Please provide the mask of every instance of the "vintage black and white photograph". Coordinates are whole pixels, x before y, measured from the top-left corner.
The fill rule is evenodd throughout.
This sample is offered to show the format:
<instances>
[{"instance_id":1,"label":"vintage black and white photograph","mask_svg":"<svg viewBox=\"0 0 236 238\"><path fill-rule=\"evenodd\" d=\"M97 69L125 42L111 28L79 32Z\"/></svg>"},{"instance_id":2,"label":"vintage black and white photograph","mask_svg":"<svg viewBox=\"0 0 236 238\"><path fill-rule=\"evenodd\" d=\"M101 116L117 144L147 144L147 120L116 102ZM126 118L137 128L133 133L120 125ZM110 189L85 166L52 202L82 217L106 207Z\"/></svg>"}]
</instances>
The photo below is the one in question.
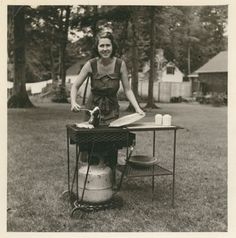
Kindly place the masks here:
<instances>
[{"instance_id":1,"label":"vintage black and white photograph","mask_svg":"<svg viewBox=\"0 0 236 238\"><path fill-rule=\"evenodd\" d=\"M7 87L7 157L6 232L217 232L228 233L228 228L228 104L228 49L229 23L228 18L229 4L189 5L129 5L83 4L79 2L69 5L65 0L64 4L53 5L8 4L6 8L7 24L7 79L5 79Z\"/></svg>"}]
</instances>

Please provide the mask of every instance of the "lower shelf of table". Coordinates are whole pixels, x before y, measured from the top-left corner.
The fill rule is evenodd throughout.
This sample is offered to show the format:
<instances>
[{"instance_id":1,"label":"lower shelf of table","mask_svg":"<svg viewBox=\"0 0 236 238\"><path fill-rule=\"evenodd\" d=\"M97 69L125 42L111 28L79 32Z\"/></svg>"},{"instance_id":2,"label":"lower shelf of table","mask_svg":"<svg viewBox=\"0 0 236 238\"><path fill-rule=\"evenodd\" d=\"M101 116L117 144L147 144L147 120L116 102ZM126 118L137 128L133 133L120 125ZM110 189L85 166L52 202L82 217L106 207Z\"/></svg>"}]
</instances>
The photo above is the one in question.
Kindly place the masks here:
<instances>
[{"instance_id":1,"label":"lower shelf of table","mask_svg":"<svg viewBox=\"0 0 236 238\"><path fill-rule=\"evenodd\" d=\"M138 177L155 176L160 176L169 175L173 175L172 171L171 171L156 164L157 165L149 166L150 167L134 168L133 166L129 165L127 165L127 168L125 174L126 177ZM125 165L117 165L117 169L118 171L123 172L125 168Z\"/></svg>"}]
</instances>

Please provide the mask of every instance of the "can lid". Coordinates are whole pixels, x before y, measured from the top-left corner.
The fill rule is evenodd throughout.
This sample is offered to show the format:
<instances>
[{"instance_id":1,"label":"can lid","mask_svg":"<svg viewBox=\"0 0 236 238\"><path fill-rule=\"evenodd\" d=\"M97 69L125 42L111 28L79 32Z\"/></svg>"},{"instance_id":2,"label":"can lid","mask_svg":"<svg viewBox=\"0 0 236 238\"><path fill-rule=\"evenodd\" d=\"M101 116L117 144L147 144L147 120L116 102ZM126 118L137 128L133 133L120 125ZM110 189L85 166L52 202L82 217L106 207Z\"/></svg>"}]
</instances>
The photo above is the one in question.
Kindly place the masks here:
<instances>
[{"instance_id":1,"label":"can lid","mask_svg":"<svg viewBox=\"0 0 236 238\"><path fill-rule=\"evenodd\" d=\"M89 169L89 173L87 174L91 174L97 176L95 175L100 175L107 174L111 173L111 168L107 166L91 165L90 165ZM79 174L85 174L87 173L88 165L84 165L86 166L82 166L79 170Z\"/></svg>"}]
</instances>

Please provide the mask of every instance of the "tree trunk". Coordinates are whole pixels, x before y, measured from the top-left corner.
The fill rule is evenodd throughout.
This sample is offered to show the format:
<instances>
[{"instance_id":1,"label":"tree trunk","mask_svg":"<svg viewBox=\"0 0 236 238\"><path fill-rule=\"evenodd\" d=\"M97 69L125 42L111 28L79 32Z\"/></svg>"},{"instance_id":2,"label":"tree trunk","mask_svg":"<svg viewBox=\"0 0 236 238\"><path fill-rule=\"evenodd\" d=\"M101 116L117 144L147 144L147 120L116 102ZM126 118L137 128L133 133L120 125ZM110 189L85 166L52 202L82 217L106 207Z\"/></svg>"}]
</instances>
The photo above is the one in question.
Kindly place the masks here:
<instances>
[{"instance_id":1,"label":"tree trunk","mask_svg":"<svg viewBox=\"0 0 236 238\"><path fill-rule=\"evenodd\" d=\"M150 56L150 71L148 87L148 98L147 105L144 107L149 108L157 108L157 107L154 102L153 91L154 82L156 75L155 57L156 53L156 35L155 16L155 7L152 7L151 12L151 21L150 44L151 51Z\"/></svg>"},{"instance_id":2,"label":"tree trunk","mask_svg":"<svg viewBox=\"0 0 236 238\"><path fill-rule=\"evenodd\" d=\"M53 81L54 84L57 78L55 67L54 51L54 46L52 45L51 44L49 52L50 54L50 61L51 73L51 77Z\"/></svg>"},{"instance_id":3,"label":"tree trunk","mask_svg":"<svg viewBox=\"0 0 236 238\"><path fill-rule=\"evenodd\" d=\"M66 10L66 13L64 26L62 39L61 46L61 62L60 73L62 81L62 85L65 86L66 75L65 64L65 55L66 49L68 38L69 21L70 13L70 6L67 6L65 10Z\"/></svg>"},{"instance_id":4,"label":"tree trunk","mask_svg":"<svg viewBox=\"0 0 236 238\"><path fill-rule=\"evenodd\" d=\"M125 48L127 47L125 47L127 43L128 36L128 32L127 30L129 25L129 21L125 21L123 24L123 30L121 36L121 40L119 46L118 52L119 56L123 56L121 55L125 54Z\"/></svg>"},{"instance_id":5,"label":"tree trunk","mask_svg":"<svg viewBox=\"0 0 236 238\"><path fill-rule=\"evenodd\" d=\"M65 55L68 37L69 20L70 14L70 6L65 7L67 8L61 7L60 24L60 30L61 34L59 37L59 73L61 81L61 83L58 87L56 94L56 97L52 100L55 102L63 103L67 103L68 102L67 98L66 85L66 78L65 59ZM65 18L64 15L64 10L65 12Z\"/></svg>"},{"instance_id":6,"label":"tree trunk","mask_svg":"<svg viewBox=\"0 0 236 238\"><path fill-rule=\"evenodd\" d=\"M96 36L98 31L97 27L98 15L98 7L97 6L93 6L93 11L94 19L96 19L92 22L91 27L92 33L94 37Z\"/></svg>"},{"instance_id":7,"label":"tree trunk","mask_svg":"<svg viewBox=\"0 0 236 238\"><path fill-rule=\"evenodd\" d=\"M138 15L137 8L135 8L132 12L131 20L132 36L132 69L131 73L132 77L131 86L133 92L138 102L139 98L138 89L138 71L139 67L138 54L138 44L137 46L138 38L138 32L137 34L138 28L138 23L137 19ZM134 112L135 110L132 105L131 103L130 103L127 109L127 111L130 111Z\"/></svg>"},{"instance_id":8,"label":"tree trunk","mask_svg":"<svg viewBox=\"0 0 236 238\"><path fill-rule=\"evenodd\" d=\"M14 21L13 23L14 18L12 17L14 14L14 8L8 6L8 11L7 28L7 48L8 52L7 57L8 55L7 62L7 68L8 72L7 75L7 79L8 81L12 81L14 77L14 54L13 50L14 42Z\"/></svg>"},{"instance_id":9,"label":"tree trunk","mask_svg":"<svg viewBox=\"0 0 236 238\"><path fill-rule=\"evenodd\" d=\"M25 63L26 65L25 58L25 20L24 7L20 6L16 6L15 9L13 17L14 19L14 53L14 74L13 91L13 95L9 98L8 103L8 108L24 108L33 107L33 105L30 100L27 93L25 83L26 82L25 77Z\"/></svg>"},{"instance_id":10,"label":"tree trunk","mask_svg":"<svg viewBox=\"0 0 236 238\"><path fill-rule=\"evenodd\" d=\"M188 76L191 72L191 56L190 47L190 43L188 43Z\"/></svg>"}]
</instances>

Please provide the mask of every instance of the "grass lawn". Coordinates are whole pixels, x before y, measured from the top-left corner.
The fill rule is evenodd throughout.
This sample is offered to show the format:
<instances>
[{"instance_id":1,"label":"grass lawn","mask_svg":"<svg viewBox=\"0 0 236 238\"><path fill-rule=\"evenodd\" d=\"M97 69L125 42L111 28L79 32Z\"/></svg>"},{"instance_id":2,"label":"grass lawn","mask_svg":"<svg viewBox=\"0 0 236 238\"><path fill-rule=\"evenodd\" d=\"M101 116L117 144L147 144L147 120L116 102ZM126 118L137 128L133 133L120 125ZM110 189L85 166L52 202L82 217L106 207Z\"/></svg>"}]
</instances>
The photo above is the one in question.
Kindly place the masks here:
<instances>
[{"instance_id":1,"label":"grass lawn","mask_svg":"<svg viewBox=\"0 0 236 238\"><path fill-rule=\"evenodd\" d=\"M186 127L177 133L176 184L175 209L171 208L171 176L156 177L154 201L151 200L151 178L141 178L125 179L120 195L124 201L123 209L114 209L84 214L83 218L75 214L74 218L70 218L71 209L68 202L60 197L67 188L66 125L81 121L80 113L71 113L69 104L36 103L37 107L33 109L8 109L8 148L7 213L7 231L29 232L42 231L53 232L57 231L66 232L72 231L77 232L188 232L227 232L227 107L214 107L206 105L190 104L159 104L160 109L149 111L143 121L153 121L156 113L170 113L174 124ZM157 137L157 154L160 165L171 166L172 158L172 149L173 140L172 133L158 132ZM137 136L137 143L134 153L147 154L152 154L152 136L147 133L139 132ZM122 102L121 112L125 115L124 109L127 104ZM120 151L120 156L124 156L124 151Z\"/></svg>"}]
</instances>

